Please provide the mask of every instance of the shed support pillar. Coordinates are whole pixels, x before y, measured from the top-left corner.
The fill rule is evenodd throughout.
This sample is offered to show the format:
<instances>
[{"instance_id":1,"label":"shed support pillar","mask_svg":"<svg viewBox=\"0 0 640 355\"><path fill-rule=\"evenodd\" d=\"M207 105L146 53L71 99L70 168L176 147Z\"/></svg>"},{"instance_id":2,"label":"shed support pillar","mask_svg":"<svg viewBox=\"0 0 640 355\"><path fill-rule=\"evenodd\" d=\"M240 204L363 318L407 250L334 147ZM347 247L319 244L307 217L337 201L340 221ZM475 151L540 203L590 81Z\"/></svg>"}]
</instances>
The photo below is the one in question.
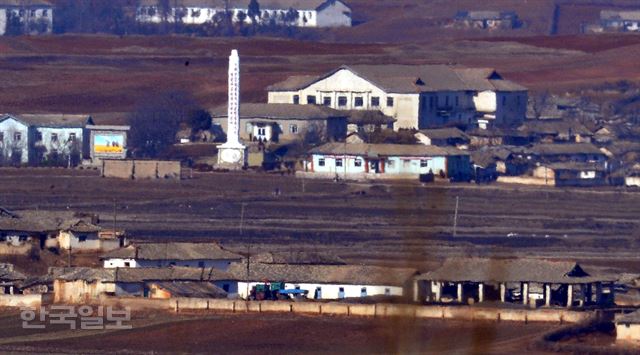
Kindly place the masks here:
<instances>
[{"instance_id":1,"label":"shed support pillar","mask_svg":"<svg viewBox=\"0 0 640 355\"><path fill-rule=\"evenodd\" d=\"M572 306L573 300L573 285L569 284L568 286L567 284L567 308L569 308Z\"/></svg>"},{"instance_id":2,"label":"shed support pillar","mask_svg":"<svg viewBox=\"0 0 640 355\"><path fill-rule=\"evenodd\" d=\"M462 283L458 283L457 286L457 299L459 303L462 303L463 301L463 285Z\"/></svg>"},{"instance_id":3,"label":"shed support pillar","mask_svg":"<svg viewBox=\"0 0 640 355\"><path fill-rule=\"evenodd\" d=\"M478 286L478 302L481 303L484 301L484 285L483 283L479 283Z\"/></svg>"},{"instance_id":4,"label":"shed support pillar","mask_svg":"<svg viewBox=\"0 0 640 355\"><path fill-rule=\"evenodd\" d=\"M500 283L500 299L502 303L505 303L506 301L506 284L504 283Z\"/></svg>"},{"instance_id":5,"label":"shed support pillar","mask_svg":"<svg viewBox=\"0 0 640 355\"><path fill-rule=\"evenodd\" d=\"M522 285L521 289L522 301L523 304L526 305L528 304L529 292L529 285L527 282L523 282Z\"/></svg>"},{"instance_id":6,"label":"shed support pillar","mask_svg":"<svg viewBox=\"0 0 640 355\"><path fill-rule=\"evenodd\" d=\"M436 302L440 302L441 301L442 289L442 284L439 282L433 282L433 283L435 290L435 300Z\"/></svg>"},{"instance_id":7,"label":"shed support pillar","mask_svg":"<svg viewBox=\"0 0 640 355\"><path fill-rule=\"evenodd\" d=\"M596 304L602 304L602 294L603 292L602 285L599 281L597 284L596 282Z\"/></svg>"},{"instance_id":8,"label":"shed support pillar","mask_svg":"<svg viewBox=\"0 0 640 355\"><path fill-rule=\"evenodd\" d=\"M414 280L414 284L413 295L414 302L418 302L420 301L419 292L419 287L420 283L418 280Z\"/></svg>"},{"instance_id":9,"label":"shed support pillar","mask_svg":"<svg viewBox=\"0 0 640 355\"><path fill-rule=\"evenodd\" d=\"M545 305L546 307L550 307L551 303L551 286L550 284L546 284L544 285L545 291Z\"/></svg>"}]
</instances>

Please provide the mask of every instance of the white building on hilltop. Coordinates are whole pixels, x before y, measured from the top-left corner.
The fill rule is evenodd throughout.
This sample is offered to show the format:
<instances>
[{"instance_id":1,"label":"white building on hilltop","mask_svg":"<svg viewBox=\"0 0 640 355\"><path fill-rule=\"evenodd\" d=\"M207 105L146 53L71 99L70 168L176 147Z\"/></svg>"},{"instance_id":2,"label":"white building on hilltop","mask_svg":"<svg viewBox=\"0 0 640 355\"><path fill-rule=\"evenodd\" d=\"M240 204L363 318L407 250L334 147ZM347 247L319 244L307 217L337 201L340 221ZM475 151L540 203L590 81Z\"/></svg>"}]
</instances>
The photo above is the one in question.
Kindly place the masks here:
<instances>
[{"instance_id":1,"label":"white building on hilltop","mask_svg":"<svg viewBox=\"0 0 640 355\"><path fill-rule=\"evenodd\" d=\"M268 88L268 103L316 104L328 106L340 110L379 110L386 115L396 119L393 129L406 128L422 129L458 125L488 125L502 127L516 127L524 120L527 106L528 93L526 88L503 78L498 72L490 68L467 68L442 65L356 65L342 66L321 76L293 76Z\"/></svg>"},{"instance_id":2,"label":"white building on hilltop","mask_svg":"<svg viewBox=\"0 0 640 355\"><path fill-rule=\"evenodd\" d=\"M257 23L264 24L289 24L299 27L350 27L352 23L350 7L340 0L258 0L260 14L256 18ZM137 9L136 18L138 22L147 23L176 22L177 18L181 23L199 25L214 21L217 15L225 12L225 0L181 0L171 1L169 8L163 8L158 0L141 0ZM248 15L250 0L228 0L228 10L231 14L234 22L243 21L248 24L252 22Z\"/></svg>"}]
</instances>

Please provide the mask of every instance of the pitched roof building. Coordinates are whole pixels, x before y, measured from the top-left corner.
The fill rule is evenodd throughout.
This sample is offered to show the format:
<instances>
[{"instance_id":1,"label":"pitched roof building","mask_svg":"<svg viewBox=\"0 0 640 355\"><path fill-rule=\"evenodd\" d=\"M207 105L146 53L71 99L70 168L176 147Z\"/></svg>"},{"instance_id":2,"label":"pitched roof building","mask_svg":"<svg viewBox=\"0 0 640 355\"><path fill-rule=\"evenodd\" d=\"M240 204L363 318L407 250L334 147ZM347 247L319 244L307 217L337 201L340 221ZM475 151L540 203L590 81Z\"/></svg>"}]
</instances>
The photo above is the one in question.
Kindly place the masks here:
<instances>
[{"instance_id":1,"label":"pitched roof building","mask_svg":"<svg viewBox=\"0 0 640 355\"><path fill-rule=\"evenodd\" d=\"M430 128L456 124L461 125L478 125L478 119L489 121L496 126L517 126L524 119L527 105L527 89L513 82L506 80L492 68L470 68L442 65L344 65L321 76L310 76L292 77L268 87L269 94L268 103L279 103L320 104L340 110L378 110L397 120L393 128Z\"/></svg>"},{"instance_id":2,"label":"pitched roof building","mask_svg":"<svg viewBox=\"0 0 640 355\"><path fill-rule=\"evenodd\" d=\"M172 242L170 243L135 243L123 248L117 249L110 252L106 253L101 256L105 268L122 268L182 266L189 267L227 269L231 263L240 261L243 257L240 255L226 250L215 243L202 243Z\"/></svg>"}]
</instances>

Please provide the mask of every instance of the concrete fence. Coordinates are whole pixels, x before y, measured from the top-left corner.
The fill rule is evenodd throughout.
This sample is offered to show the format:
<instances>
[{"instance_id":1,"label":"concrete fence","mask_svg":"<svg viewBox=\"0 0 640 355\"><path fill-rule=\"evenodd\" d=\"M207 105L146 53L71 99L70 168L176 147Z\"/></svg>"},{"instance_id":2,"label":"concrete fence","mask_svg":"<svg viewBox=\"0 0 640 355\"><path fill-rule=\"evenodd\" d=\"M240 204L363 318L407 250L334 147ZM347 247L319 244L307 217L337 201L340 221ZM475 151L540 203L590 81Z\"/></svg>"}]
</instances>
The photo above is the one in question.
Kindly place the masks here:
<instances>
[{"instance_id":1,"label":"concrete fence","mask_svg":"<svg viewBox=\"0 0 640 355\"><path fill-rule=\"evenodd\" d=\"M0 306L5 307L24 307L35 308L52 303L53 299L53 294L15 294L11 295L5 294L0 294Z\"/></svg>"},{"instance_id":2,"label":"concrete fence","mask_svg":"<svg viewBox=\"0 0 640 355\"><path fill-rule=\"evenodd\" d=\"M181 167L180 162L176 161L144 160L102 160L101 176L108 177L128 179L173 179L177 180L181 179Z\"/></svg>"},{"instance_id":3,"label":"concrete fence","mask_svg":"<svg viewBox=\"0 0 640 355\"><path fill-rule=\"evenodd\" d=\"M593 317L593 312L580 312L563 309L510 309L458 306L445 306L389 304L352 304L336 302L323 303L317 302L257 301L229 300L223 299L189 298L155 299L112 297L101 297L100 302L104 305L112 305L127 306L133 309L162 309L178 312L203 310L216 312L243 313L251 312L260 313L290 313L312 315L324 315L370 317L401 317L421 319L444 319L467 320L531 322L575 323L582 322Z\"/></svg>"}]
</instances>

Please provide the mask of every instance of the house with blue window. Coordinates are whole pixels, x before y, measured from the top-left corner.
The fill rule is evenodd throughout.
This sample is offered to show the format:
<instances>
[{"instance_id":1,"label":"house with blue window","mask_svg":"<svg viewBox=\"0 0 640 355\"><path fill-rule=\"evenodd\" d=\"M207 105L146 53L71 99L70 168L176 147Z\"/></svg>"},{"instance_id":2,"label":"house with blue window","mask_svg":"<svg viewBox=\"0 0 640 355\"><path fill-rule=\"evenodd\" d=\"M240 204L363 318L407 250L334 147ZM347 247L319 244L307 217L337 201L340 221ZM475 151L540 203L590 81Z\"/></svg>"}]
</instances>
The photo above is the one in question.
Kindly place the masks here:
<instances>
[{"instance_id":1,"label":"house with blue window","mask_svg":"<svg viewBox=\"0 0 640 355\"><path fill-rule=\"evenodd\" d=\"M449 178L464 180L471 175L470 157L468 153L452 147L442 147L413 144L403 144L329 143L310 150L305 166L305 171L299 174L308 177L353 179L357 180L380 179L417 179L420 175L433 174L442 178Z\"/></svg>"}]
</instances>

